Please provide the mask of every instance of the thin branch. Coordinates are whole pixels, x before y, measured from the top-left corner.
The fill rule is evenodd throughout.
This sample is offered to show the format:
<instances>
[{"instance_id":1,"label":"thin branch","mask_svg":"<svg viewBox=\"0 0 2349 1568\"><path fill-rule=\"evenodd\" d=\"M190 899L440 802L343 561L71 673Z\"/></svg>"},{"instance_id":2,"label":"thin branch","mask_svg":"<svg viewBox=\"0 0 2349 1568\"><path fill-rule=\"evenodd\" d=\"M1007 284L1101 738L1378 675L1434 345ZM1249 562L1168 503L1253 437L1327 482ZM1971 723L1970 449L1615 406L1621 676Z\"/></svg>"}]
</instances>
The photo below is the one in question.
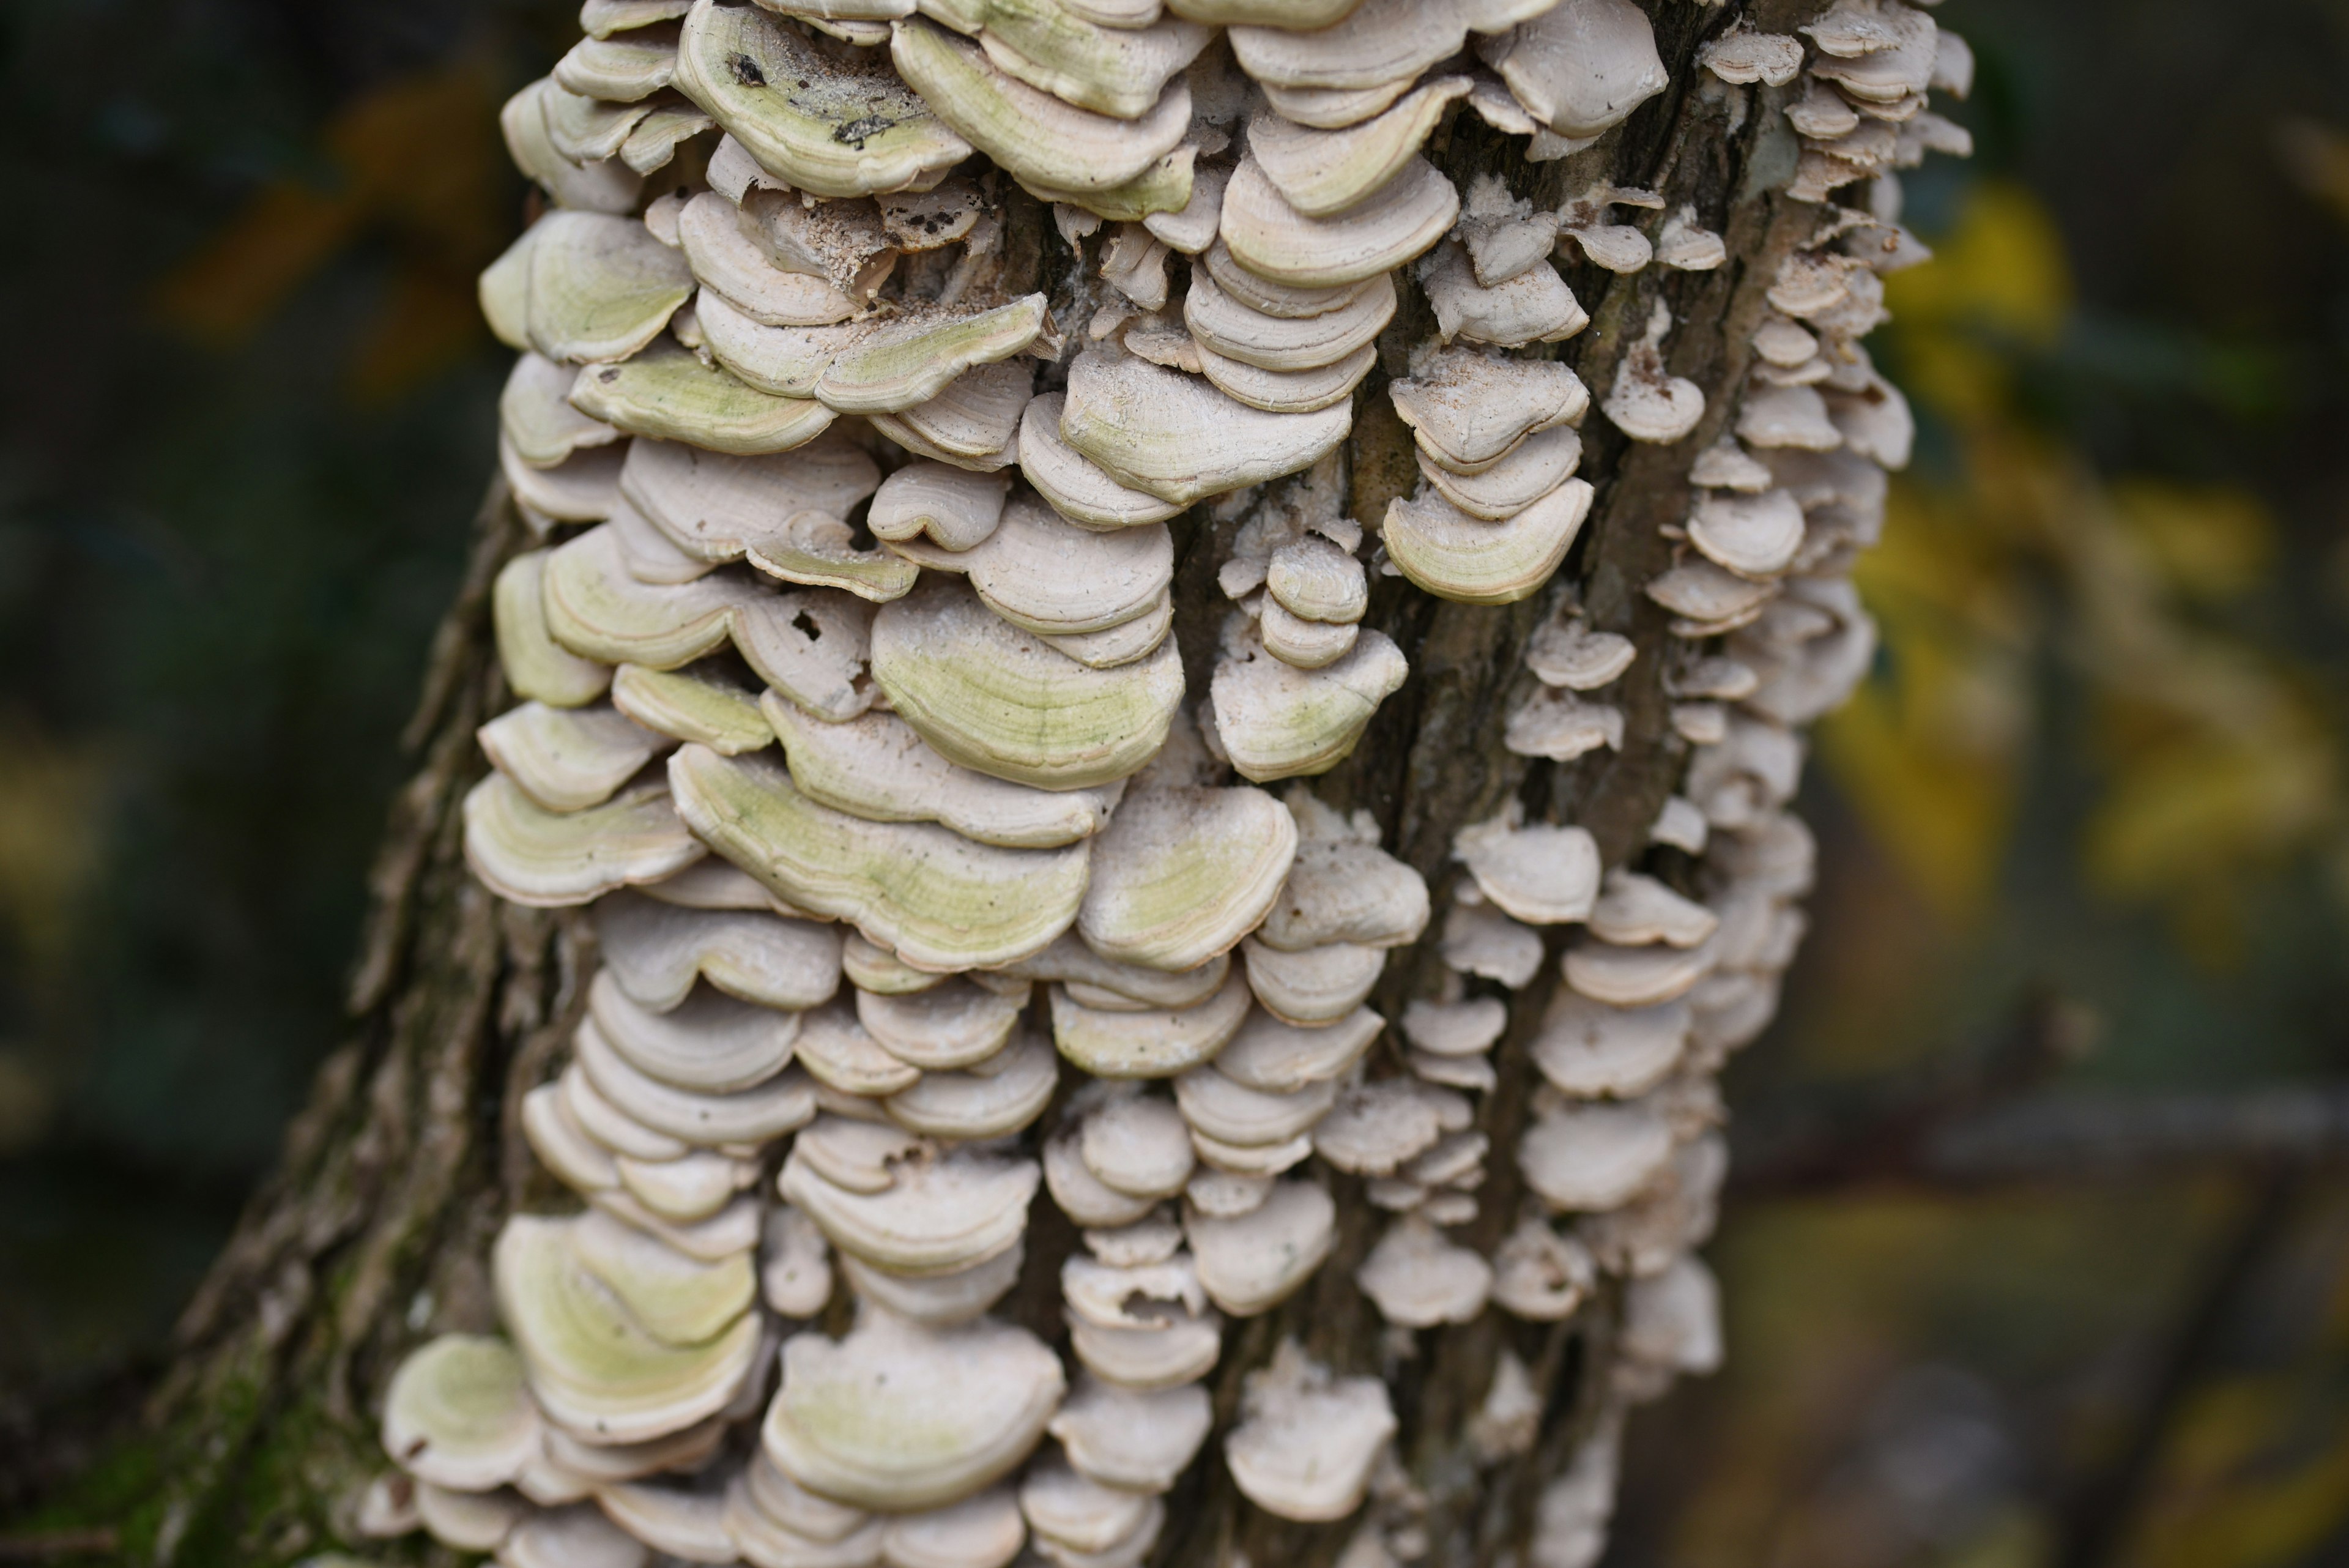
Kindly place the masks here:
<instances>
[{"instance_id":1,"label":"thin branch","mask_svg":"<svg viewBox=\"0 0 2349 1568\"><path fill-rule=\"evenodd\" d=\"M2349 1159L2349 1084L2160 1096L2067 1090L1956 1116L1920 1118L1909 1108L1835 1137L1774 1134L1766 1122L1736 1131L1732 1182L1741 1196L1789 1195L1879 1187L1960 1189L2020 1182L2106 1181L2193 1168L2307 1167Z\"/></svg>"}]
</instances>

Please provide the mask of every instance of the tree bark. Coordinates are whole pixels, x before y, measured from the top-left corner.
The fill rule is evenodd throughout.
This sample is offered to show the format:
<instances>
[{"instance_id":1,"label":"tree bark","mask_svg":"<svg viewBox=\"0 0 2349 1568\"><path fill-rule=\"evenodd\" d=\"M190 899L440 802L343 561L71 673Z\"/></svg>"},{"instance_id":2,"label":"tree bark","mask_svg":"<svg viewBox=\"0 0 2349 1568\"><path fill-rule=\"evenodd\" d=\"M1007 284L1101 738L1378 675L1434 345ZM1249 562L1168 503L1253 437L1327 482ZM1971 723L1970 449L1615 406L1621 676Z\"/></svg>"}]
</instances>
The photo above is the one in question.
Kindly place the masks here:
<instances>
[{"instance_id":1,"label":"tree bark","mask_svg":"<svg viewBox=\"0 0 2349 1568\"><path fill-rule=\"evenodd\" d=\"M480 509L465 583L436 637L409 743L418 769L397 800L372 879L373 906L352 981L350 1037L326 1062L269 1179L179 1324L171 1362L138 1438L66 1500L61 1515L119 1529L123 1560L160 1564L281 1563L354 1541L358 1494L385 1466L374 1432L381 1392L401 1355L435 1332L494 1330L487 1250L506 1214L569 1196L535 1166L516 1123L521 1094L546 1078L582 1010L594 940L582 915L523 909L492 898L465 871L459 804L485 770L472 732L509 703L492 648L489 589L499 566L530 541L500 483ZM1375 584L1369 621L1402 647L1413 678L1380 711L1355 755L1315 785L1330 805L1372 811L1390 849L1426 876L1439 910L1449 905L1453 834L1517 795L1532 818L1581 823L1614 866L1638 849L1687 761L1662 684L1669 616L1638 591L1671 561L1666 525L1687 510L1686 463L1724 428L1778 262L1816 228L1819 209L1775 190L1793 169L1795 142L1775 107L1793 89L1726 86L1694 67L1696 44L1741 16L1782 32L1820 8L1806 3L1713 8L1658 1L1653 22L1672 85L1592 149L1555 163L1524 164L1511 142L1464 114L1429 154L1460 187L1487 171L1550 206L1599 180L1656 189L1727 239L1728 264L1709 273L1567 271L1592 326L1560 348L1598 398L1661 296L1674 313L1669 369L1707 389L1711 408L1694 434L1668 448L1636 444L1592 417L1582 470L1599 492L1578 553L1543 595L1503 609L1438 602L1393 577ZM1562 1471L1595 1420L1615 1305L1606 1295L1566 1324L1527 1324L1490 1310L1468 1325L1412 1334L1388 1330L1351 1278L1381 1223L1355 1179L1339 1176L1340 1244L1303 1291L1263 1317L1234 1321L1211 1385L1220 1429L1233 1419L1243 1378L1289 1335L1334 1369L1385 1376L1402 1425L1397 1450L1424 1501L1429 1563L1477 1568L1524 1554L1540 1487ZM1624 746L1562 765L1513 757L1500 743L1504 715L1533 686L1521 658L1527 636L1567 591L1578 593L1594 627L1631 637L1641 653L1622 685ZM1345 1545L1344 1530L1285 1523L1241 1501L1212 1442L1173 1495L1156 1563L1196 1568L1235 1561L1321 1568ZM1350 514L1371 524L1416 482L1410 439L1384 391L1433 320L1415 290L1381 340L1381 369L1356 396ZM1479 1107L1495 1152L1478 1217L1461 1239L1489 1256L1516 1215L1523 1184L1511 1158L1536 1079L1524 1048L1557 975L1548 963L1512 1003L1510 1032L1494 1054L1502 1082ZM1496 1465L1480 1458L1467 1432L1504 1346L1525 1362L1547 1400L1536 1447ZM1203 597L1236 527L1198 508L1178 531L1177 597ZM1431 992L1434 931L1389 965L1376 1005L1392 1019L1409 996ZM1053 1282L1074 1232L1040 1201L1029 1236L1025 1282ZM1054 1291L1022 1288L1001 1309L1049 1340L1061 1337ZM419 1535L364 1548L378 1561L454 1562ZM1212 632L1185 623L1177 631L1195 663L1212 649ZM1040 234L1046 254L1065 266L1068 250Z\"/></svg>"}]
</instances>

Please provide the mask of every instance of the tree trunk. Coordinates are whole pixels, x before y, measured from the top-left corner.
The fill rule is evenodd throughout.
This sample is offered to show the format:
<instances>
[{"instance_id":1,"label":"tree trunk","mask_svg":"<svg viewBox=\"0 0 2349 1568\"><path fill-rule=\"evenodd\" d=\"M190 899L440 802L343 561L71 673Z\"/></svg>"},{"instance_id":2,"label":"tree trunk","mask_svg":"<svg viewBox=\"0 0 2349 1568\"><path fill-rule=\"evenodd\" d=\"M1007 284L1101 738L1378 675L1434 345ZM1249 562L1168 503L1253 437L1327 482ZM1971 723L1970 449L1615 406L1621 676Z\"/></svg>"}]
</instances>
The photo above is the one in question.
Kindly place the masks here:
<instances>
[{"instance_id":1,"label":"tree trunk","mask_svg":"<svg viewBox=\"0 0 2349 1568\"><path fill-rule=\"evenodd\" d=\"M419 769L398 800L372 882L374 904L351 987L352 1033L323 1068L280 1162L180 1324L173 1361L138 1445L84 1488L94 1521L120 1527L125 1560L156 1563L277 1563L361 1541L361 1496L387 1465L376 1435L385 1386L404 1355L439 1332L496 1332L488 1250L509 1213L562 1207L570 1195L540 1168L520 1130L521 1096L561 1064L596 959L584 911L528 909L494 898L466 870L460 802L486 771L473 732L512 701L498 669L490 597L498 569L533 539L501 482L483 502L463 588L438 634L409 742ZM1458 113L1427 150L1459 189L1485 173L1550 209L1599 182L1656 190L1726 240L1727 263L1711 271L1564 269L1592 322L1558 352L1602 399L1661 298L1672 312L1668 369L1706 391L1702 422L1671 445L1633 441L1595 415L1585 425L1582 472L1598 488L1580 547L1546 590L1505 607L1443 602L1398 577L1374 578L1367 625L1392 636L1412 668L1351 756L1313 784L1329 805L1374 815L1385 846L1425 877L1439 912L1453 907L1454 834L1520 800L1529 818L1587 827L1609 867L1641 862L1694 890L1691 860L1651 855L1648 832L1683 776L1692 748L1673 729L1671 614L1640 590L1674 563L1692 457L1729 431L1782 261L1816 238L1825 208L1785 193L1801 150L1781 110L1805 86L1729 85L1699 67L1698 44L1734 25L1786 34L1823 8L1808 0L1711 8L1654 0L1652 26L1671 84L1591 148L1553 162L1526 162L1526 142ZM1288 1338L1333 1370L1382 1378L1401 1427L1394 1449L1409 1485L1382 1480L1369 1506L1388 1555L1464 1568L1526 1560L1539 1500L1623 1402L1613 1366L1622 1282L1610 1278L1567 1321L1534 1324L1489 1307L1464 1325L1390 1329L1354 1277L1387 1220L1358 1177L1327 1171L1340 1213L1337 1248L1298 1293L1260 1316L1231 1319L1209 1384L1219 1437L1238 1419L1244 1383ZM1591 626L1630 638L1639 654L1609 699L1624 715L1622 744L1558 764L1510 753L1503 723L1538 684L1523 661L1528 639L1566 593L1577 596ZM1329 1564L1355 1539L1355 1526L1288 1522L1242 1499L1212 1438L1170 1497L1159 1564ZM1527 1198L1514 1150L1533 1115L1540 1077L1527 1051L1557 981L1565 931L1550 928L1542 969L1508 1000L1508 1030L1493 1054L1499 1086L1475 1102L1493 1152L1474 1217L1453 1239L1491 1258ZM1347 513L1370 532L1418 482L1411 436L1386 395L1435 322L1425 295L1406 286L1402 311L1379 338L1379 368L1355 394ZM1223 603L1214 586L1241 518L1204 504L1175 522L1177 628L1192 692L1205 693ZM998 1311L1050 1342L1063 1341L1056 1280L1076 1231L1040 1199L1029 1231L1022 1283ZM1476 1423L1505 1350L1528 1369L1542 1407L1532 1440L1495 1445ZM1440 916L1423 941L1392 957L1371 1004L1388 1018L1444 985ZM355 1548L382 1560L453 1561L421 1535ZM1023 236L1065 273L1072 254L1049 232ZM1373 1055L1372 1075L1403 1070L1399 1042ZM1083 320L1061 322L1074 349Z\"/></svg>"}]
</instances>

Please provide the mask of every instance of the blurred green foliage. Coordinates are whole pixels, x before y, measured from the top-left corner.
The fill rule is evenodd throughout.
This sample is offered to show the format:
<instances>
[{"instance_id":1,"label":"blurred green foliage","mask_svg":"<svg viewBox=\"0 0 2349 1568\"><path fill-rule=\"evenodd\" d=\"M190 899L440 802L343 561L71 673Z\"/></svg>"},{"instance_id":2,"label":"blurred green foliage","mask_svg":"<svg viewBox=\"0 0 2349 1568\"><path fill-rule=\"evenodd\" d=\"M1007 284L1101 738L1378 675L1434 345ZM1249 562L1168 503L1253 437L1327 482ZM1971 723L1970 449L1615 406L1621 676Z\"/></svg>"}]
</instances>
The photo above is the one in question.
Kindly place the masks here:
<instances>
[{"instance_id":1,"label":"blurred green foliage","mask_svg":"<svg viewBox=\"0 0 2349 1568\"><path fill-rule=\"evenodd\" d=\"M4 0L0 47L12 131L6 339L19 366L0 391L0 1401L47 1403L154 1348L336 1033L367 859L400 766L395 741L490 458L502 358L474 320L471 283L522 210L495 138L494 106L568 41L569 8L540 0ZM1918 404L1920 452L1863 581L1886 645L1861 698L1821 732L1806 810L1823 836L1825 874L1783 1022L1735 1066L1733 1103L1754 1105L1878 1077L1982 1038L2035 985L2095 1010L2102 1044L2071 1072L2086 1084L2209 1089L2349 1070L2349 813L2344 813L2349 656L2349 8L2335 0L1951 0L1939 12L1982 56L1972 164L1931 166L1908 181L1908 215L1940 259L1896 279L1878 355ZM1615 1563L1692 1567L2276 1568L2349 1560L2349 1206L2336 1191L2215 1179L1966 1199L1872 1195L1732 1206L1716 1254L1730 1302L1730 1369L1637 1418ZM2194 1341L2116 1546L2082 1546L2083 1501L2125 1460L2186 1340Z\"/></svg>"}]
</instances>

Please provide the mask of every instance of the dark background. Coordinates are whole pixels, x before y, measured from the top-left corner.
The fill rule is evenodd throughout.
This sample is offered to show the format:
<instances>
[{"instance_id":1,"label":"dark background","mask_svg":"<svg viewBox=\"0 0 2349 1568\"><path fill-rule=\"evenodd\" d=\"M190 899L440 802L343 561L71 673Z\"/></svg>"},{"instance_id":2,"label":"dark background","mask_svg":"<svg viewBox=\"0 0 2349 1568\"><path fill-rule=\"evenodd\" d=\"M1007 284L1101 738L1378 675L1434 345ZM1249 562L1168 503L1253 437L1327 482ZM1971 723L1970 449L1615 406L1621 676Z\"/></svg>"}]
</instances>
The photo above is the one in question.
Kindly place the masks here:
<instances>
[{"instance_id":1,"label":"dark background","mask_svg":"<svg viewBox=\"0 0 2349 1568\"><path fill-rule=\"evenodd\" d=\"M494 108L574 36L566 6L518 0L14 0L0 8L6 371L0 387L0 1424L24 1433L151 1369L177 1305L221 1240L339 1025L339 992L413 685L491 462L502 356L477 323L471 283L517 225L522 194L495 140ZM1940 260L1897 279L1879 352L1919 405L1920 448L1864 584L1887 635L1870 686L1819 738L1806 802L1827 867L1783 1020L1733 1071L1741 1139L1830 1112L1850 1126L1888 1098L1952 1096L2019 1050L2066 1102L2318 1086L2349 1078L2349 845L2344 620L2348 612L2349 5L2310 0L1951 0L1938 14L1978 49L1974 159L1909 178L1909 218ZM1615 1563L2246 1568L2349 1562L2349 1200L2334 1173L2212 1164L2118 1177L2087 1156L2051 1179L1958 1190L1830 1168L1816 1189L1734 1192L1713 1257L1728 1291L1729 1368L1636 1417Z\"/></svg>"}]
</instances>

